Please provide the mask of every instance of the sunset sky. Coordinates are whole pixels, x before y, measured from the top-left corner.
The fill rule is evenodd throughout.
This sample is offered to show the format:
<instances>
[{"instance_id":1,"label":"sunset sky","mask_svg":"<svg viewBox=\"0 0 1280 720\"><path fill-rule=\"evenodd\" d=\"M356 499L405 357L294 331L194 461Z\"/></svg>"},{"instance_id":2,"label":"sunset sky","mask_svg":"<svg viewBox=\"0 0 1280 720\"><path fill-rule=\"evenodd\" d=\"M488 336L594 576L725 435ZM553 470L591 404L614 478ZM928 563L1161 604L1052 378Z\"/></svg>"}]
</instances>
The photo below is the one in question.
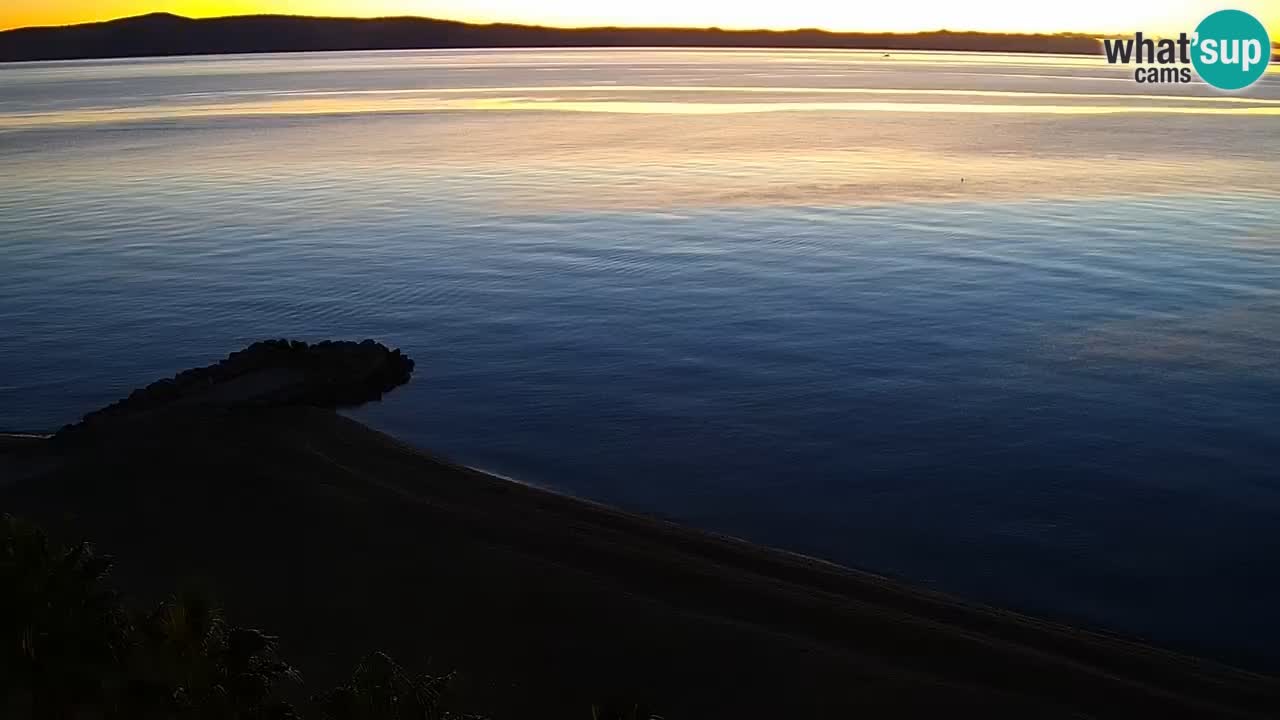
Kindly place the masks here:
<instances>
[{"instance_id":1,"label":"sunset sky","mask_svg":"<svg viewBox=\"0 0 1280 720\"><path fill-rule=\"evenodd\" d=\"M481 22L505 21L565 26L608 25L717 26L727 28L776 28L817 27L834 30L907 31L943 29L1015 32L1127 32L1172 33L1191 29L1209 12L1229 6L1251 12L1265 23L1274 38L1280 34L1280 0L1075 0L1049 3L1030 0L897 0L861 3L848 0L793 0L751 3L744 0L644 0L640 2L620 3L595 0L287 0L7 0L0 4L0 28L85 22L162 11L194 17L263 13L344 16L418 15Z\"/></svg>"}]
</instances>

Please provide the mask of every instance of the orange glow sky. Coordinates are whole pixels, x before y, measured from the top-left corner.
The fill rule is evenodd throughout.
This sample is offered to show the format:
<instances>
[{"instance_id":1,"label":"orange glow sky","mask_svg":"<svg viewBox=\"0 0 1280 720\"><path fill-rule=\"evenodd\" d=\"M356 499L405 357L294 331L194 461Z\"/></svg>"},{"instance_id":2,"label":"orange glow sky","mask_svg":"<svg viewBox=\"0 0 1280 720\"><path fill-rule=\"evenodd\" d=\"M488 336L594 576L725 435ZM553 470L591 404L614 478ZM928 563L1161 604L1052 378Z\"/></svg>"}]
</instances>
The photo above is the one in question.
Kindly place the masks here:
<instances>
[{"instance_id":1,"label":"orange glow sky","mask_svg":"<svg viewBox=\"0 0 1280 720\"><path fill-rule=\"evenodd\" d=\"M646 0L625 3L590 0L6 0L0 3L0 28L85 22L163 11L194 17L263 13L342 16L418 15L478 22L504 21L565 26L607 25L716 26L727 28L775 28L818 27L833 30L898 31L947 29L1004 32L1144 32L1167 34L1191 30L1208 13L1227 6L1251 12L1265 23L1275 41L1280 34L1280 0L1070 0L1062 3L1035 0L901 0L858 2L854 0L794 0L759 2L744 0Z\"/></svg>"}]
</instances>

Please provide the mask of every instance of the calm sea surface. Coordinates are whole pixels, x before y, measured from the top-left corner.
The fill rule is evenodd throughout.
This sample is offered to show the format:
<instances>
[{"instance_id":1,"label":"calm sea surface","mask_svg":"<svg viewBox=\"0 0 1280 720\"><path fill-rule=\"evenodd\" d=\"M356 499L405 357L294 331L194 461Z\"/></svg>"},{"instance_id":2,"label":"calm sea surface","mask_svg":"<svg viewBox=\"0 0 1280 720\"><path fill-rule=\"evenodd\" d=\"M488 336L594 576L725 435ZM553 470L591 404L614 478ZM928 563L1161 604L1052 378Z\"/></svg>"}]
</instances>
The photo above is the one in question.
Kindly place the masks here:
<instances>
[{"instance_id":1,"label":"calm sea surface","mask_svg":"<svg viewBox=\"0 0 1280 720\"><path fill-rule=\"evenodd\" d=\"M1280 133L1280 79L1274 74L1246 95L1220 95L1201 85L1145 87L1090 58L809 51L523 50L249 56L0 65L0 429L52 429L141 385L263 337L376 338L403 348L420 362L414 382L355 416L453 459L540 485L900 577L966 596L1109 628L1257 667L1280 668Z\"/></svg>"}]
</instances>

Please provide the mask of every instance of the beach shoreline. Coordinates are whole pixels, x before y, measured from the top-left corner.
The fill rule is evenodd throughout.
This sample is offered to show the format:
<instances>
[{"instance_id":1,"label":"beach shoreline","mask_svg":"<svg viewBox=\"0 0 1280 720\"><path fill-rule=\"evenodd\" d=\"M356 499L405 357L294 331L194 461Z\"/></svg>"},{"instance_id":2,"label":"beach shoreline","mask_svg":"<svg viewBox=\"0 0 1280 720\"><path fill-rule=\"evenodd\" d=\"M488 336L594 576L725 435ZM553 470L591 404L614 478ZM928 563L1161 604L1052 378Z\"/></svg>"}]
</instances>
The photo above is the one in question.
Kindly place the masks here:
<instances>
[{"instance_id":1,"label":"beach shoreline","mask_svg":"<svg viewBox=\"0 0 1280 720\"><path fill-rule=\"evenodd\" d=\"M961 600L860 571L568 497L434 457L328 409L286 407L211 411L188 409L146 418L70 449L49 443L58 461L0 491L5 511L36 519L64 538L87 538L118 558L117 577L128 592L149 600L191 580L212 588L235 616L277 632L308 678L333 679L363 652L384 648L398 658L458 669L470 682L467 706L498 716L556 717L583 707L599 695L634 698L668 710L667 717L725 717L759 708L805 716L870 709L889 716L918 717L958 708L1000 716L1128 716L1155 711L1167 716L1263 717L1280 704L1277 680L1133 642ZM730 688L757 693L753 698L731 696Z\"/></svg>"}]
</instances>

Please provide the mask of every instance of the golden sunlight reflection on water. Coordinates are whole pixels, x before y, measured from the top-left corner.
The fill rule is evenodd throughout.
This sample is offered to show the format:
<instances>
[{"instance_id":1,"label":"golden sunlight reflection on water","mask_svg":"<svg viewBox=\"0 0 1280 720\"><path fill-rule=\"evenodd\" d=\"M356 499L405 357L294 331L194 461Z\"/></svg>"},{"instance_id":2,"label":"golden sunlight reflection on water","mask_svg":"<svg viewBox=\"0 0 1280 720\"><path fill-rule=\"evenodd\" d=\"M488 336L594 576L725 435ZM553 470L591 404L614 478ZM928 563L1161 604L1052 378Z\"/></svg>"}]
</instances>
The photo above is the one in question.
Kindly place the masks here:
<instances>
[{"instance_id":1,"label":"golden sunlight reflection on water","mask_svg":"<svg viewBox=\"0 0 1280 720\"><path fill-rule=\"evenodd\" d=\"M90 108L48 113L13 112L0 115L0 129L20 129L52 125L132 122L192 118L261 116L324 115L461 111L542 111L648 114L715 115L770 112L919 113L1103 115L1118 114L1245 115L1280 116L1280 101L1266 99L1135 97L1142 101L1181 102L1186 104L1075 104L980 102L799 101L781 102L734 102L662 100L629 100L622 97L579 99L522 95L518 96L465 98L431 97L283 97L279 99L211 104L177 104L114 108ZM986 97L1038 99L1035 93L1003 93ZM735 91L782 93L787 90L735 88ZM882 94L893 93L885 90L849 91ZM981 93L960 92L955 95L983 97ZM1070 95L1040 93L1046 97L1064 98ZM1219 103L1239 103L1247 106L1215 106ZM626 88L607 88L610 92L625 93ZM927 94L919 91L901 91L905 94ZM1094 96L1074 96L1087 101Z\"/></svg>"},{"instance_id":2,"label":"golden sunlight reflection on water","mask_svg":"<svg viewBox=\"0 0 1280 720\"><path fill-rule=\"evenodd\" d=\"M212 134L184 134L184 166L213 176L254 167L266 136L278 151L273 166L305 166L319 176L344 172L394 186L430 181L465 189L457 201L511 210L672 208L845 205L907 200L929 202L1212 192L1264 193L1278 188L1273 162L1251 150L1266 142L1280 108L1280 92L1268 82L1239 95L1213 92L1202 85L1145 86L1098 58L947 53L882 53L827 50L577 49L332 53L28 64L0 76L0 133L109 131L123 143L159 137L149 130L199 128ZM44 171L62 186L87 171L41 156ZM142 172L154 153L130 153ZM502 185L463 180L502 176Z\"/></svg>"}]
</instances>

